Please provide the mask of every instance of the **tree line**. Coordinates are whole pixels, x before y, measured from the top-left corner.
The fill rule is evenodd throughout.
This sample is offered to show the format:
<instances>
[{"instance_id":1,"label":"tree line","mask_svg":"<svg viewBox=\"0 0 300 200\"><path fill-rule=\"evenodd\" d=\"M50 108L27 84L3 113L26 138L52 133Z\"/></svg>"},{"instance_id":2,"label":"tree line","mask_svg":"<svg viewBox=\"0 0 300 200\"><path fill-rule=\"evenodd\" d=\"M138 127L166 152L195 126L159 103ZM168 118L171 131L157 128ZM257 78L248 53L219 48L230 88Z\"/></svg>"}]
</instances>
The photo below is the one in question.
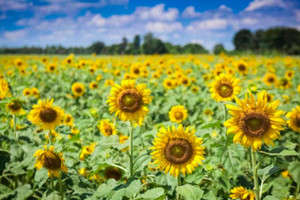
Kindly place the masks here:
<instances>
[{"instance_id":1,"label":"tree line","mask_svg":"<svg viewBox=\"0 0 300 200\"><path fill-rule=\"evenodd\" d=\"M152 33L144 34L143 43L141 43L141 39L139 35L135 36L132 42L129 42L126 37L123 38L121 43L117 44L109 45L108 46L104 43L100 41L94 43L86 48L82 47L68 47L68 48L61 46L48 46L44 48L38 47L31 47L9 48L0 48L0 54L68 54L72 53L77 54L90 54L94 53L98 55L102 54L105 55L127 55L150 54L203 54L208 52L202 45L198 44L187 44L183 46L179 45L174 45L168 42L164 42L159 39L154 37Z\"/></svg>"},{"instance_id":2,"label":"tree line","mask_svg":"<svg viewBox=\"0 0 300 200\"><path fill-rule=\"evenodd\" d=\"M165 42L155 37L151 32L143 36L143 42L141 42L141 38L138 34L134 37L132 42L129 42L125 36L120 44L107 45L100 41L94 43L87 47L74 47L52 46L48 46L44 48L40 47L26 47L10 48L4 47L0 48L0 54L68 54L72 53L77 54L93 54L91 53L106 55L128 55L151 54L203 54L209 52L202 45L189 43L185 45L174 45L168 42ZM231 51L226 50L223 44L216 44L213 49L214 54L226 53L229 54L249 53L256 54L268 54L273 53L295 55L300 55L300 33L297 29L285 27L277 27L264 30L259 30L252 32L247 29L242 29L235 34L233 38L233 42L235 49Z\"/></svg>"},{"instance_id":3,"label":"tree line","mask_svg":"<svg viewBox=\"0 0 300 200\"><path fill-rule=\"evenodd\" d=\"M243 29L239 31L235 34L233 38L233 43L236 49L232 52L228 52L231 53L246 52L258 54L266 54L273 53L295 55L300 55L300 31L294 28L284 27L275 27L265 30L258 30L254 32L247 29ZM216 44L213 50L215 54L228 53L222 44Z\"/></svg>"}]
</instances>

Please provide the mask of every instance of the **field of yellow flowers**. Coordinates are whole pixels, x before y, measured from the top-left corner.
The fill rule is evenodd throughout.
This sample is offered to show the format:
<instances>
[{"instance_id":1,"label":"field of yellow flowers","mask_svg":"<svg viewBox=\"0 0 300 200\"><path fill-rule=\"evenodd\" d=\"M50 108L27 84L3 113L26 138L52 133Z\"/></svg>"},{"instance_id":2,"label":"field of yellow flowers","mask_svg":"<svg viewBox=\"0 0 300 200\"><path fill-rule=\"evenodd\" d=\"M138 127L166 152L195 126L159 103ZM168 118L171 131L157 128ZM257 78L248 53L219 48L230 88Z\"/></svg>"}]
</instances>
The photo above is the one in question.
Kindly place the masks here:
<instances>
[{"instance_id":1,"label":"field of yellow flowers","mask_svg":"<svg viewBox=\"0 0 300 200\"><path fill-rule=\"evenodd\" d=\"M0 199L60 199L155 200L174 199L199 200L231 199L252 200L300 200L300 59L296 57L228 56L199 55L129 56L70 56L0 56L0 63Z\"/></svg>"}]
</instances>

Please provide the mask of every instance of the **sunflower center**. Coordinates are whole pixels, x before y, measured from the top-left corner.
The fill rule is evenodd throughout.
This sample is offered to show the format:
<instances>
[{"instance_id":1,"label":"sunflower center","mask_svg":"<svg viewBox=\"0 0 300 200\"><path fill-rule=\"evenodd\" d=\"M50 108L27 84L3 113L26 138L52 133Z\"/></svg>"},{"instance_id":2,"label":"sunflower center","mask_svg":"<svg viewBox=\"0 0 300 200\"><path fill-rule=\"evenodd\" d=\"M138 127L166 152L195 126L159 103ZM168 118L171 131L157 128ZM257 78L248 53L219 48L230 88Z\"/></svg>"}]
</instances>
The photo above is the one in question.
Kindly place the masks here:
<instances>
[{"instance_id":1,"label":"sunflower center","mask_svg":"<svg viewBox=\"0 0 300 200\"><path fill-rule=\"evenodd\" d=\"M191 145L187 140L177 138L179 139L171 139L167 144L164 151L165 151L165 156L167 160L173 164L181 164L185 163L192 157L193 153L193 149Z\"/></svg>"},{"instance_id":2,"label":"sunflower center","mask_svg":"<svg viewBox=\"0 0 300 200\"><path fill-rule=\"evenodd\" d=\"M56 118L57 117L57 113L54 109L50 108L46 108L46 109L41 110L39 116L43 122L47 122L49 123L53 122Z\"/></svg>"},{"instance_id":3,"label":"sunflower center","mask_svg":"<svg viewBox=\"0 0 300 200\"><path fill-rule=\"evenodd\" d=\"M271 83L274 82L274 78L272 77L271 77L267 80Z\"/></svg>"},{"instance_id":4,"label":"sunflower center","mask_svg":"<svg viewBox=\"0 0 300 200\"><path fill-rule=\"evenodd\" d=\"M13 101L12 104L9 104L9 108L12 110L16 111L20 109L21 109L21 103L18 101Z\"/></svg>"},{"instance_id":5,"label":"sunflower center","mask_svg":"<svg viewBox=\"0 0 300 200\"><path fill-rule=\"evenodd\" d=\"M108 167L107 169L106 167L104 174L106 179L108 179L112 178L118 181L119 180L122 178L122 173L119 169L112 167Z\"/></svg>"},{"instance_id":6,"label":"sunflower center","mask_svg":"<svg viewBox=\"0 0 300 200\"><path fill-rule=\"evenodd\" d=\"M78 87L74 90L78 93L81 93L82 92L82 88Z\"/></svg>"},{"instance_id":7,"label":"sunflower center","mask_svg":"<svg viewBox=\"0 0 300 200\"><path fill-rule=\"evenodd\" d=\"M224 97L228 97L232 95L233 91L233 88L230 84L226 83L222 83L219 88L219 92L220 96Z\"/></svg>"},{"instance_id":8,"label":"sunflower center","mask_svg":"<svg viewBox=\"0 0 300 200\"><path fill-rule=\"evenodd\" d=\"M140 72L140 70L139 69L135 69L134 72L135 74L139 74Z\"/></svg>"},{"instance_id":9,"label":"sunflower center","mask_svg":"<svg viewBox=\"0 0 300 200\"><path fill-rule=\"evenodd\" d=\"M183 113L179 111L176 111L174 115L174 117L178 120L183 118Z\"/></svg>"},{"instance_id":10,"label":"sunflower center","mask_svg":"<svg viewBox=\"0 0 300 200\"><path fill-rule=\"evenodd\" d=\"M286 86L288 84L288 80L284 78L282 79L281 80L281 84L282 86Z\"/></svg>"},{"instance_id":11,"label":"sunflower center","mask_svg":"<svg viewBox=\"0 0 300 200\"><path fill-rule=\"evenodd\" d=\"M105 131L108 135L112 135L112 131L113 132L111 127L109 126L105 126Z\"/></svg>"},{"instance_id":12,"label":"sunflower center","mask_svg":"<svg viewBox=\"0 0 300 200\"><path fill-rule=\"evenodd\" d=\"M71 117L68 116L66 119L66 123L69 123L71 121Z\"/></svg>"},{"instance_id":13,"label":"sunflower center","mask_svg":"<svg viewBox=\"0 0 300 200\"><path fill-rule=\"evenodd\" d=\"M246 113L245 114L240 120L240 125L242 130L244 134L249 135L247 136L257 137L261 136L267 132L270 126L270 121L268 117L265 113L259 113L254 111L250 111Z\"/></svg>"},{"instance_id":14,"label":"sunflower center","mask_svg":"<svg viewBox=\"0 0 300 200\"><path fill-rule=\"evenodd\" d=\"M241 64L238 66L238 69L241 71L245 71L246 69L245 65Z\"/></svg>"},{"instance_id":15,"label":"sunflower center","mask_svg":"<svg viewBox=\"0 0 300 200\"><path fill-rule=\"evenodd\" d=\"M123 111L130 112L134 112L138 110L141 107L142 103L142 98L140 94L136 91L131 89L128 89L124 91L120 93L120 94L118 97L118 104Z\"/></svg>"},{"instance_id":16,"label":"sunflower center","mask_svg":"<svg viewBox=\"0 0 300 200\"><path fill-rule=\"evenodd\" d=\"M43 162L43 166L48 169L52 170L56 170L60 168L61 166L61 161L58 155L55 154L50 152L45 152Z\"/></svg>"},{"instance_id":17,"label":"sunflower center","mask_svg":"<svg viewBox=\"0 0 300 200\"><path fill-rule=\"evenodd\" d=\"M300 114L298 114L295 119L295 121L294 121L296 126L299 127L300 127Z\"/></svg>"}]
</instances>

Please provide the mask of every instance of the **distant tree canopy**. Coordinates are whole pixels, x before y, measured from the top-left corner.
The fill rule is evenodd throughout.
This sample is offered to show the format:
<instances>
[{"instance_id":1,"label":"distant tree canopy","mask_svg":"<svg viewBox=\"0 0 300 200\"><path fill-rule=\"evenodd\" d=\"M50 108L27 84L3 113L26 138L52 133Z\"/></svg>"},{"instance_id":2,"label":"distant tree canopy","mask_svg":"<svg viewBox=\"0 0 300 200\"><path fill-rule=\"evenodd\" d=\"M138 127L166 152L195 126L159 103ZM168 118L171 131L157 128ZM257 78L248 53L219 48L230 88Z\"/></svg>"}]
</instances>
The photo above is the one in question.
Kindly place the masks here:
<instances>
[{"instance_id":1,"label":"distant tree canopy","mask_svg":"<svg viewBox=\"0 0 300 200\"><path fill-rule=\"evenodd\" d=\"M300 54L300 33L297 29L284 27L275 27L277 28L272 28L265 30L258 30L254 33L248 30L241 30L234 35L233 41L236 50L241 51L249 50L260 53L260 52L277 51L281 53L292 54Z\"/></svg>"},{"instance_id":2,"label":"distant tree canopy","mask_svg":"<svg viewBox=\"0 0 300 200\"><path fill-rule=\"evenodd\" d=\"M224 48L223 44L219 44L221 43L217 44L214 46L213 53L217 55L221 54L222 53L226 53L226 49Z\"/></svg>"},{"instance_id":3,"label":"distant tree canopy","mask_svg":"<svg viewBox=\"0 0 300 200\"><path fill-rule=\"evenodd\" d=\"M48 46L44 48L38 47L31 47L9 48L0 48L0 54L68 54L72 53L79 54L89 54L96 53L94 54L115 55L119 55L128 54L132 55L143 54L165 54L169 53L174 54L180 54L184 53L189 54L194 54L209 53L204 47L199 44L188 44L184 46L176 45L172 45L171 43L165 42L159 39L154 37L153 33L147 33L143 38L143 43L141 43L141 39L139 35L135 36L132 43L128 42L127 38L123 38L121 44L114 44L107 47L103 42L99 41L92 44L92 45L85 48L81 47L71 47L67 48L60 46Z\"/></svg>"},{"instance_id":4,"label":"distant tree canopy","mask_svg":"<svg viewBox=\"0 0 300 200\"><path fill-rule=\"evenodd\" d=\"M106 46L103 42L98 41L87 47L68 47L68 48L61 46L48 46L44 48L38 47L30 47L8 48L4 47L0 48L0 54L68 54L72 53L79 54L90 54L117 55L130 54L128 55L149 54L203 54L208 52L201 44L192 44L190 43L183 46L179 45L174 45L169 42L165 42L156 37L151 33L147 33L143 38L143 42L141 41L141 37L137 34L131 43L126 37L123 38L121 43ZM265 53L276 52L286 54L300 54L300 33L297 29L285 27L277 27L264 30L259 30L252 32L246 29L242 29L235 34L233 38L233 43L235 47L235 51L229 53L246 52L244 51L255 53ZM222 44L216 44L213 49L214 54L226 53L228 52Z\"/></svg>"}]
</instances>

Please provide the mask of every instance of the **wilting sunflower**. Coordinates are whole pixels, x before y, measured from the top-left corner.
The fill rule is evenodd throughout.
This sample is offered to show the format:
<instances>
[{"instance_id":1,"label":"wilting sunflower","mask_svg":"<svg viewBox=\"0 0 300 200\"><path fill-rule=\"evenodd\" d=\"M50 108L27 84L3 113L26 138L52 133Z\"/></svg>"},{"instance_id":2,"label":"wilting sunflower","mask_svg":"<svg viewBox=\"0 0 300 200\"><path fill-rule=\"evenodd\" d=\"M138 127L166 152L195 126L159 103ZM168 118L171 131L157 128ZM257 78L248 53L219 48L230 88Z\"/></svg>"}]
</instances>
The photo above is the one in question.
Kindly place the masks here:
<instances>
[{"instance_id":1,"label":"wilting sunflower","mask_svg":"<svg viewBox=\"0 0 300 200\"><path fill-rule=\"evenodd\" d=\"M186 119L188 115L188 111L186 110L184 106L180 105L176 106L173 106L169 112L169 117L171 122L173 122L180 123Z\"/></svg>"},{"instance_id":2,"label":"wilting sunflower","mask_svg":"<svg viewBox=\"0 0 300 200\"><path fill-rule=\"evenodd\" d=\"M285 129L282 127L286 122L280 117L284 112L280 110L276 110L280 102L277 100L267 105L267 95L265 91L258 93L256 102L252 93L245 96L245 100L235 99L239 107L232 105L227 105L228 111L232 117L223 124L228 128L227 132L235 134L233 140L235 143L239 143L246 147L251 146L254 151L259 150L261 147L263 142L268 145L273 144L273 141L281 136L279 131Z\"/></svg>"},{"instance_id":3,"label":"wilting sunflower","mask_svg":"<svg viewBox=\"0 0 300 200\"><path fill-rule=\"evenodd\" d=\"M25 114L25 112L23 108L22 107L22 101L18 99L13 99L8 103L6 105L6 109L13 115L21 115Z\"/></svg>"},{"instance_id":4,"label":"wilting sunflower","mask_svg":"<svg viewBox=\"0 0 300 200\"><path fill-rule=\"evenodd\" d=\"M115 135L116 133L116 129L113 123L111 123L109 119L104 119L106 120L101 120L99 125L98 123L98 127L101 133L106 136Z\"/></svg>"},{"instance_id":5,"label":"wilting sunflower","mask_svg":"<svg viewBox=\"0 0 300 200\"><path fill-rule=\"evenodd\" d=\"M122 80L121 85L115 84L111 90L110 95L108 98L107 102L110 106L109 111L119 117L123 121L130 121L135 122L141 125L143 121L145 116L147 115L148 109L145 105L149 104L151 102L152 98L149 96L151 91L147 89L145 84L140 84L136 85L135 80Z\"/></svg>"},{"instance_id":6,"label":"wilting sunflower","mask_svg":"<svg viewBox=\"0 0 300 200\"><path fill-rule=\"evenodd\" d=\"M72 87L72 91L74 95L74 96L79 97L83 95L85 91L85 88L83 84L78 82L74 83L73 83Z\"/></svg>"},{"instance_id":7,"label":"wilting sunflower","mask_svg":"<svg viewBox=\"0 0 300 200\"><path fill-rule=\"evenodd\" d=\"M104 171L104 175L105 179L115 179L117 181L121 179L122 177L122 171L118 168L110 166L108 167L106 167Z\"/></svg>"},{"instance_id":8,"label":"wilting sunflower","mask_svg":"<svg viewBox=\"0 0 300 200\"><path fill-rule=\"evenodd\" d=\"M54 99L49 100L49 99L45 100L40 100L39 99L38 104L33 105L32 109L28 115L28 119L33 123L43 129L49 130L51 129L55 129L55 127L61 124L63 120L63 111L61 108L52 105L54 100Z\"/></svg>"},{"instance_id":9,"label":"wilting sunflower","mask_svg":"<svg viewBox=\"0 0 300 200\"><path fill-rule=\"evenodd\" d=\"M263 80L266 85L269 86L273 85L277 83L277 78L276 74L272 73L268 73L264 76Z\"/></svg>"},{"instance_id":10,"label":"wilting sunflower","mask_svg":"<svg viewBox=\"0 0 300 200\"><path fill-rule=\"evenodd\" d=\"M220 75L219 75L211 86L210 90L212 98L216 100L217 101L230 101L234 99L235 95L239 94L241 87L239 86L240 80L229 74L222 74Z\"/></svg>"},{"instance_id":11,"label":"wilting sunflower","mask_svg":"<svg viewBox=\"0 0 300 200\"><path fill-rule=\"evenodd\" d=\"M300 133L300 106L296 106L296 108L293 108L292 111L287 113L286 117L290 119L287 122L290 128L294 131Z\"/></svg>"},{"instance_id":12,"label":"wilting sunflower","mask_svg":"<svg viewBox=\"0 0 300 200\"><path fill-rule=\"evenodd\" d=\"M83 146L82 149L81 153L79 158L81 159L79 160L84 160L87 156L93 153L97 144L96 143L92 143L88 146Z\"/></svg>"},{"instance_id":13,"label":"wilting sunflower","mask_svg":"<svg viewBox=\"0 0 300 200\"><path fill-rule=\"evenodd\" d=\"M173 126L172 128L168 127L167 129L161 128L157 134L157 136L154 140L153 144L154 146L150 148L153 152L151 154L154 161L153 163L158 166L156 168L163 171L166 175L169 171L171 176L178 177L181 172L184 176L186 173L191 174L196 167L200 164L202 164L203 156L205 147L201 146L203 142L202 138L198 138L194 135L195 131L194 129L190 130L188 126L185 130L181 124L177 129Z\"/></svg>"},{"instance_id":14,"label":"wilting sunflower","mask_svg":"<svg viewBox=\"0 0 300 200\"><path fill-rule=\"evenodd\" d=\"M64 164L64 158L62 157L62 153L58 153L54 152L54 146L50 146L50 147L48 151L47 146L44 146L44 150L37 150L34 155L34 157L38 157L34 166L39 170L43 167L47 169L48 171L48 176L51 177L60 177L60 175L59 171L67 172L67 169L65 165Z\"/></svg>"},{"instance_id":15,"label":"wilting sunflower","mask_svg":"<svg viewBox=\"0 0 300 200\"><path fill-rule=\"evenodd\" d=\"M255 200L255 195L253 191L245 189L245 188L241 186L239 187L234 187L231 191L231 193L230 198L234 199L247 200Z\"/></svg>"}]
</instances>

